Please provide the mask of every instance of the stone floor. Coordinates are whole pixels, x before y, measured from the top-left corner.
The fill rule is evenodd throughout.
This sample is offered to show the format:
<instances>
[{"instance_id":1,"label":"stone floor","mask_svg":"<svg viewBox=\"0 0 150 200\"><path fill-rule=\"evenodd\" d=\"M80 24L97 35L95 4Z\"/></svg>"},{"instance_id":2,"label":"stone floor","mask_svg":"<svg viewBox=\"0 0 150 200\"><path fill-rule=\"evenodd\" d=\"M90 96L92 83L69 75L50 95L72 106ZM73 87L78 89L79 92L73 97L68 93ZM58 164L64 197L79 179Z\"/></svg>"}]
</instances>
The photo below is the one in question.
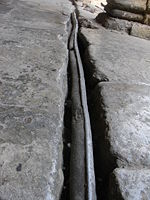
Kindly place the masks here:
<instances>
[{"instance_id":1,"label":"stone floor","mask_svg":"<svg viewBox=\"0 0 150 200\"><path fill-rule=\"evenodd\" d=\"M62 141L63 125L64 103L66 94L68 55L67 44L68 36L67 27L72 9L71 3L67 0L5 0L0 2L0 155L0 199L15 200L55 200L59 199L63 184L62 161Z\"/></svg>"},{"instance_id":2,"label":"stone floor","mask_svg":"<svg viewBox=\"0 0 150 200\"><path fill-rule=\"evenodd\" d=\"M67 93L68 40L70 15L74 8L69 0L1 0L0 5L0 127L0 199L7 200L56 200L60 199L64 178L62 170L63 166L63 140L62 136L64 129L63 125L64 115L64 106ZM77 2L79 14L80 27L79 44L83 61L87 86L90 115L92 124L96 174L96 178L105 181L106 186L105 191L109 200L150 200L150 93L150 41L131 36L125 33L106 29L100 25L96 23L95 16L102 11L102 7L97 6L100 2L95 0L90 3L79 1Z\"/></svg>"}]
</instances>

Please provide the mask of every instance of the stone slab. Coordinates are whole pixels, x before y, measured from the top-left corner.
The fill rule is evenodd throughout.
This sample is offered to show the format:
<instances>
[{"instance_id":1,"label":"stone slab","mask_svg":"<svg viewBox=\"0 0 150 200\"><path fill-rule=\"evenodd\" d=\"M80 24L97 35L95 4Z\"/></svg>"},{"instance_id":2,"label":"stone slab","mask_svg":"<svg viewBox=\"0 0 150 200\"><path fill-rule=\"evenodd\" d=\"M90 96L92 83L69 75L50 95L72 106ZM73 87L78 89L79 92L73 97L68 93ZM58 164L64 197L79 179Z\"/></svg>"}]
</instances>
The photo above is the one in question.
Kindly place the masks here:
<instances>
[{"instance_id":1,"label":"stone slab","mask_svg":"<svg viewBox=\"0 0 150 200\"><path fill-rule=\"evenodd\" d=\"M133 24L131 31L131 33L130 34L137 37L144 38L150 40L150 26L145 25L136 23L137 24Z\"/></svg>"},{"instance_id":2,"label":"stone slab","mask_svg":"<svg viewBox=\"0 0 150 200\"><path fill-rule=\"evenodd\" d=\"M81 39L86 40L88 45L87 45L84 56L85 57L84 62L85 60L87 74L89 77L90 85L94 85L98 82L107 80L112 81L123 82L146 83L150 83L150 41L149 41L131 36L115 31L108 30L102 27L94 30L83 28L81 30Z\"/></svg>"},{"instance_id":3,"label":"stone slab","mask_svg":"<svg viewBox=\"0 0 150 200\"><path fill-rule=\"evenodd\" d=\"M150 14L146 14L145 17L144 24L148 25L149 27L150 25Z\"/></svg>"},{"instance_id":4,"label":"stone slab","mask_svg":"<svg viewBox=\"0 0 150 200\"><path fill-rule=\"evenodd\" d=\"M110 7L114 7L121 10L124 10L132 12L132 11L136 13L140 13L144 11L146 11L146 6L147 0L107 0L108 3Z\"/></svg>"},{"instance_id":5,"label":"stone slab","mask_svg":"<svg viewBox=\"0 0 150 200\"><path fill-rule=\"evenodd\" d=\"M108 29L120 31L123 31L127 33L130 33L130 31L132 27L133 22L126 20L115 18L109 16L108 14L104 13L98 13L100 14L96 17L96 21L106 28Z\"/></svg>"},{"instance_id":6,"label":"stone slab","mask_svg":"<svg viewBox=\"0 0 150 200\"><path fill-rule=\"evenodd\" d=\"M108 197L112 200L121 200L119 199L128 200L146 200L150 199L150 170L148 169L132 169L126 168L124 169L115 169L111 177L110 190L110 197Z\"/></svg>"},{"instance_id":7,"label":"stone slab","mask_svg":"<svg viewBox=\"0 0 150 200\"><path fill-rule=\"evenodd\" d=\"M68 59L67 42L68 38L67 25L69 21L72 8L70 2L66 0L65 1L57 0L53 1L43 0L9 0L1 2L0 11L0 102L0 172L0 199L19 200L55 200L59 199L63 184L62 161L62 140L63 124L64 104L66 93L67 78L66 80Z\"/></svg>"},{"instance_id":8,"label":"stone slab","mask_svg":"<svg viewBox=\"0 0 150 200\"><path fill-rule=\"evenodd\" d=\"M148 5L147 10L150 15L150 1L148 0L148 2L147 7Z\"/></svg>"},{"instance_id":9,"label":"stone slab","mask_svg":"<svg viewBox=\"0 0 150 200\"><path fill-rule=\"evenodd\" d=\"M135 22L130 21L117 18L110 17L108 14L104 13L100 13L96 18L96 21L106 28L108 29L120 31L125 32L133 36L145 39L150 40L150 26L148 26L148 25ZM145 15L148 17L144 19L147 20L144 22L148 24L149 22L149 15Z\"/></svg>"},{"instance_id":10,"label":"stone slab","mask_svg":"<svg viewBox=\"0 0 150 200\"><path fill-rule=\"evenodd\" d=\"M150 168L150 111L150 85L142 84L137 84L106 82L104 83L99 83L96 87L91 98L91 107L92 113L91 113L94 126L93 125L94 140L97 144L97 152L99 152L99 158L103 164L100 167L102 171L102 174L109 174L116 166L121 167L129 166L142 168L146 167Z\"/></svg>"},{"instance_id":11,"label":"stone slab","mask_svg":"<svg viewBox=\"0 0 150 200\"><path fill-rule=\"evenodd\" d=\"M110 8L106 6L105 9L108 14L113 17L127 20L131 21L140 22L142 23L144 19L143 15L142 14L138 14L126 11L124 11L117 9L110 9Z\"/></svg>"}]
</instances>

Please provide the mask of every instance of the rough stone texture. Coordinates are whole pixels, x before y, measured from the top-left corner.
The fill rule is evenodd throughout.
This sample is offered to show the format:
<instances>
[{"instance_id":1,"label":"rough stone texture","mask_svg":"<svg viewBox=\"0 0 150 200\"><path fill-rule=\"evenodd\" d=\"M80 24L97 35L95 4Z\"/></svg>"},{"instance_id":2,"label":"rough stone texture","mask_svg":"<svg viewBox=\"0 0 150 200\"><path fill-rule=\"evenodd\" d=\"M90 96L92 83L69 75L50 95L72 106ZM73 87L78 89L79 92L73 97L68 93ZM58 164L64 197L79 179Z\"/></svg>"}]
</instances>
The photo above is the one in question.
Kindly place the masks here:
<instances>
[{"instance_id":1,"label":"rough stone texture","mask_svg":"<svg viewBox=\"0 0 150 200\"><path fill-rule=\"evenodd\" d=\"M64 105L66 86L66 72L68 56L67 47L67 40L68 36L67 29L67 24L71 10L71 3L67 1L55 0L56 1L40 0L6 0L0 2L0 96L0 172L0 199L19 200L55 200L59 199L63 183L62 164L62 138Z\"/></svg>"},{"instance_id":2,"label":"rough stone texture","mask_svg":"<svg viewBox=\"0 0 150 200\"><path fill-rule=\"evenodd\" d=\"M150 13L150 0L149 0L147 6L147 12Z\"/></svg>"},{"instance_id":3,"label":"rough stone texture","mask_svg":"<svg viewBox=\"0 0 150 200\"><path fill-rule=\"evenodd\" d=\"M110 173L116 168L118 168L118 174L115 174L116 178L111 178L110 186L111 190L105 192L110 195L110 200L128 200L135 199L133 200L149 199L149 189L150 185L149 178L149 172L143 171L147 168L150 169L150 138L149 134L150 128L150 76L150 41L134 37L120 32L99 27L99 29L95 30L81 28L80 38L84 45L85 51L83 57L84 58L85 74L88 81L90 111L92 122L93 137L95 142L93 147L96 153L96 167L98 175L102 179L104 184L108 183ZM122 172L122 167L128 168L127 171ZM128 171L130 166L136 171Z\"/></svg>"},{"instance_id":4,"label":"rough stone texture","mask_svg":"<svg viewBox=\"0 0 150 200\"><path fill-rule=\"evenodd\" d=\"M96 21L106 28L119 31L123 31L129 33L132 27L133 22L129 21L116 18L111 17L106 13L98 13L100 14L96 17Z\"/></svg>"},{"instance_id":5,"label":"rough stone texture","mask_svg":"<svg viewBox=\"0 0 150 200\"><path fill-rule=\"evenodd\" d=\"M140 14L137 14L126 11L124 11L116 9L110 9L106 7L105 8L106 11L110 16L122 19L125 19L130 21L143 22L144 16Z\"/></svg>"},{"instance_id":6,"label":"rough stone texture","mask_svg":"<svg viewBox=\"0 0 150 200\"><path fill-rule=\"evenodd\" d=\"M146 6L147 0L107 0L107 1L110 7L111 5L112 9L114 7L121 10L132 11L136 13L140 13L146 10Z\"/></svg>"},{"instance_id":7,"label":"rough stone texture","mask_svg":"<svg viewBox=\"0 0 150 200\"><path fill-rule=\"evenodd\" d=\"M145 24L150 26L150 14L146 14L145 16L144 23Z\"/></svg>"},{"instance_id":8,"label":"rough stone texture","mask_svg":"<svg viewBox=\"0 0 150 200\"><path fill-rule=\"evenodd\" d=\"M107 14L105 13L101 13L96 17L96 21L106 28L108 29L120 31L125 32L133 36L134 36L145 39L150 40L150 26L144 24L139 23L126 20L125 20L118 18L111 17ZM147 24L149 23L149 19L148 17L144 19L147 20ZM147 16L149 16L148 14Z\"/></svg>"},{"instance_id":9,"label":"rough stone texture","mask_svg":"<svg viewBox=\"0 0 150 200\"><path fill-rule=\"evenodd\" d=\"M127 168L123 169L116 169L113 173L111 177L110 192L110 200L119 200L123 199L128 200L149 200L150 198L150 170L148 169L130 169ZM117 186L119 187L114 187Z\"/></svg>"},{"instance_id":10,"label":"rough stone texture","mask_svg":"<svg viewBox=\"0 0 150 200\"><path fill-rule=\"evenodd\" d=\"M133 84L121 83L108 82L104 83L99 83L94 92L93 91L92 101L93 119L95 122L94 134L96 138L95 139L99 144L99 154L103 163L104 173L109 170L116 165L119 167L125 166L142 167L150 167L150 137L149 133L150 129L150 97L150 86L143 84Z\"/></svg>"},{"instance_id":11,"label":"rough stone texture","mask_svg":"<svg viewBox=\"0 0 150 200\"><path fill-rule=\"evenodd\" d=\"M145 40L127 35L128 34L121 34L120 32L114 31L113 32L102 27L96 30L81 28L81 39L84 38L89 44L85 52L85 56L86 70L88 75L91 80L91 86L97 82L108 80L113 81L144 83L150 83L150 41Z\"/></svg>"},{"instance_id":12,"label":"rough stone texture","mask_svg":"<svg viewBox=\"0 0 150 200\"><path fill-rule=\"evenodd\" d=\"M90 28L94 29L98 28L99 25L95 22L95 19L98 13L95 9L95 12L94 13L90 11L90 8L89 10L85 9L85 8L84 4L79 4L82 2L76 2L78 9L79 16L78 17L79 25L82 27ZM89 9L90 7L92 5L89 5Z\"/></svg>"},{"instance_id":13,"label":"rough stone texture","mask_svg":"<svg viewBox=\"0 0 150 200\"><path fill-rule=\"evenodd\" d=\"M137 24L134 23L131 30L130 34L134 36L150 40L150 26L145 25L136 23Z\"/></svg>"},{"instance_id":14,"label":"rough stone texture","mask_svg":"<svg viewBox=\"0 0 150 200\"><path fill-rule=\"evenodd\" d=\"M102 4L106 4L106 0L76 0L77 2L81 2L85 5L91 6L92 5L98 7L96 8L101 8L102 9L101 3Z\"/></svg>"},{"instance_id":15,"label":"rough stone texture","mask_svg":"<svg viewBox=\"0 0 150 200\"><path fill-rule=\"evenodd\" d=\"M130 32L132 32L132 26L135 25L134 29L137 26L141 28L134 30L133 31L134 32L135 31L137 33L133 34L134 36L143 38L149 40L150 35L149 32L149 28L144 27L144 31L141 31L142 25L141 26L135 23L138 23L136 22L143 24L150 25L150 1L148 0L107 0L107 2L108 4L104 6L107 14L107 18L105 13L101 14L101 12L96 18L97 22L98 22L104 26L104 27L115 30L124 31L130 34ZM127 24L129 23L126 20L127 20L131 23ZM116 20L112 18L117 18ZM124 19L125 21L123 22Z\"/></svg>"}]
</instances>

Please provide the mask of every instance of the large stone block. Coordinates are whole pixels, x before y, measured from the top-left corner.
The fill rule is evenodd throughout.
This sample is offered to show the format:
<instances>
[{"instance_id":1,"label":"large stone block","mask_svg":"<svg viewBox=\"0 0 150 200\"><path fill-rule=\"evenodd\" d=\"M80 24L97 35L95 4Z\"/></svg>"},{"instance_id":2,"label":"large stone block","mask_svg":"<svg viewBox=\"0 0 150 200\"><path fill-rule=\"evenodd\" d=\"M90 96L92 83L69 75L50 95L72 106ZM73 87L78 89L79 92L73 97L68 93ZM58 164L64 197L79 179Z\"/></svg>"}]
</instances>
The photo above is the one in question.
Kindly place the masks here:
<instances>
[{"instance_id":1,"label":"large stone block","mask_svg":"<svg viewBox=\"0 0 150 200\"><path fill-rule=\"evenodd\" d=\"M147 9L147 11L150 15L150 0L148 0Z\"/></svg>"},{"instance_id":2,"label":"large stone block","mask_svg":"<svg viewBox=\"0 0 150 200\"><path fill-rule=\"evenodd\" d=\"M102 27L101 26L98 30L94 30L82 28L81 33L85 39L89 44L85 52L85 60L87 75L89 79L90 84L93 85L98 82L107 80L120 82L130 82L137 83L141 82L149 84L150 82L150 66L149 68L150 62L150 41L145 40L131 36L129 36L126 34L122 34L119 32L111 31Z\"/></svg>"},{"instance_id":3,"label":"large stone block","mask_svg":"<svg viewBox=\"0 0 150 200\"><path fill-rule=\"evenodd\" d=\"M120 169L122 168L118 169L115 169L112 175L111 174L110 185L110 190L109 199L112 200L149 200L150 198L150 170L148 169L132 169L128 168Z\"/></svg>"},{"instance_id":4,"label":"large stone block","mask_svg":"<svg viewBox=\"0 0 150 200\"><path fill-rule=\"evenodd\" d=\"M134 84L120 83L107 82L103 83L99 83L93 93L91 103L92 117L94 123L93 130L94 135L96 143L96 149L100 160L103 164L99 166L102 171L102 176L109 174L114 168L119 167L131 166L134 167L150 167L150 106L150 86L143 84Z\"/></svg>"},{"instance_id":5,"label":"large stone block","mask_svg":"<svg viewBox=\"0 0 150 200\"><path fill-rule=\"evenodd\" d=\"M147 0L107 0L108 3L110 7L122 10L126 10L126 11L138 13L142 13L146 10L146 6Z\"/></svg>"},{"instance_id":6,"label":"large stone block","mask_svg":"<svg viewBox=\"0 0 150 200\"><path fill-rule=\"evenodd\" d=\"M150 14L146 14L144 17L144 24L149 25L150 27Z\"/></svg>"},{"instance_id":7,"label":"large stone block","mask_svg":"<svg viewBox=\"0 0 150 200\"><path fill-rule=\"evenodd\" d=\"M110 9L110 8L106 6L105 9L107 13L113 17L119 18L131 21L142 22L143 22L144 17L143 16L142 14L136 14L131 12L119 10L120 9Z\"/></svg>"},{"instance_id":8,"label":"large stone block","mask_svg":"<svg viewBox=\"0 0 150 200\"><path fill-rule=\"evenodd\" d=\"M1 11L1 3L0 4L0 93L0 172L0 199L15 200L59 200L63 185L62 159L63 143L62 139L63 127L64 103L66 95L68 55L67 44L68 37L67 28L67 24L70 18L70 13L71 3L67 1L56 0L54 1L40 0L36 1L32 0L7 0L2 3L8 2L9 8Z\"/></svg>"},{"instance_id":9,"label":"large stone block","mask_svg":"<svg viewBox=\"0 0 150 200\"><path fill-rule=\"evenodd\" d=\"M116 18L112 17L105 13L101 13L96 17L96 21L106 28L113 30L122 31L123 31L133 36L150 40L150 26L143 24L126 20ZM147 16L147 23L149 23L149 15L145 15Z\"/></svg>"},{"instance_id":10,"label":"large stone block","mask_svg":"<svg viewBox=\"0 0 150 200\"><path fill-rule=\"evenodd\" d=\"M119 31L123 31L129 33L130 33L130 31L132 27L133 22L126 20L115 18L112 17L105 13L101 13L96 17L96 21L106 28Z\"/></svg>"},{"instance_id":11,"label":"large stone block","mask_svg":"<svg viewBox=\"0 0 150 200\"><path fill-rule=\"evenodd\" d=\"M145 25L137 23L134 24L134 22L130 33L130 34L134 36L150 40L150 26Z\"/></svg>"}]
</instances>

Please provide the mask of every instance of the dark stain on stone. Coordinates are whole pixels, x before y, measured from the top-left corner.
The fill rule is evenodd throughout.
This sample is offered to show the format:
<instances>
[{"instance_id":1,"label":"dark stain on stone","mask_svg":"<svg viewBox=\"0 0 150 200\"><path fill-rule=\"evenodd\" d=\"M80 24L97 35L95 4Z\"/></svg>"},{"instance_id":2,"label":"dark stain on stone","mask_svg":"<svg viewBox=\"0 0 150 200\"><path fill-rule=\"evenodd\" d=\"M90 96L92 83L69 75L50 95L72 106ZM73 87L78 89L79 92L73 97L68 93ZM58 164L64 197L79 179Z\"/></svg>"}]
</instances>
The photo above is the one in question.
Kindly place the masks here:
<instances>
[{"instance_id":1,"label":"dark stain on stone","mask_svg":"<svg viewBox=\"0 0 150 200\"><path fill-rule=\"evenodd\" d=\"M9 40L5 40L1 43L4 45L9 44L17 44L18 42L17 41Z\"/></svg>"},{"instance_id":2,"label":"dark stain on stone","mask_svg":"<svg viewBox=\"0 0 150 200\"><path fill-rule=\"evenodd\" d=\"M54 69L51 69L51 71L55 71L54 72L58 70Z\"/></svg>"},{"instance_id":3,"label":"dark stain on stone","mask_svg":"<svg viewBox=\"0 0 150 200\"><path fill-rule=\"evenodd\" d=\"M25 119L25 123L31 123L32 122L32 118L30 117L26 118Z\"/></svg>"},{"instance_id":4,"label":"dark stain on stone","mask_svg":"<svg viewBox=\"0 0 150 200\"><path fill-rule=\"evenodd\" d=\"M19 172L22 170L22 164L20 162L16 168L16 171Z\"/></svg>"},{"instance_id":5,"label":"dark stain on stone","mask_svg":"<svg viewBox=\"0 0 150 200\"><path fill-rule=\"evenodd\" d=\"M9 4L9 1L7 0L1 0L0 3L0 14L4 14L10 11L12 8Z\"/></svg>"}]
</instances>

